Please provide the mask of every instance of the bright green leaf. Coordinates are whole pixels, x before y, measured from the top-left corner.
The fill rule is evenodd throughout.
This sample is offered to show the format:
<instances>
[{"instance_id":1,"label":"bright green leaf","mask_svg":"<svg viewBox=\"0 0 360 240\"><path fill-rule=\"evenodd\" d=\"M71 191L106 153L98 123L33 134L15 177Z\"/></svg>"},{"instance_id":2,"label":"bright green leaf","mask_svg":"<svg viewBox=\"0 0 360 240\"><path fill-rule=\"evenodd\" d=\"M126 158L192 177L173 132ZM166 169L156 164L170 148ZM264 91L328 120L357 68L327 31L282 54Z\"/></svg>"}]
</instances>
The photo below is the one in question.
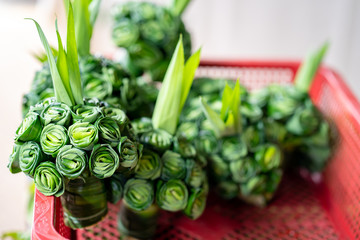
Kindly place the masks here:
<instances>
[{"instance_id":1,"label":"bright green leaf","mask_svg":"<svg viewBox=\"0 0 360 240\"><path fill-rule=\"evenodd\" d=\"M79 67L77 47L75 36L74 16L73 13L72 5L70 3L68 15L67 32L67 56L68 70L70 83L72 94L73 97L76 104L83 104L83 98L81 80Z\"/></svg>"},{"instance_id":2,"label":"bright green leaf","mask_svg":"<svg viewBox=\"0 0 360 240\"><path fill-rule=\"evenodd\" d=\"M201 48L191 56L187 61L185 65L183 77L182 86L179 114L180 115L182 109L185 103L191 87L195 74L196 70L198 67L200 62Z\"/></svg>"},{"instance_id":3,"label":"bright green leaf","mask_svg":"<svg viewBox=\"0 0 360 240\"><path fill-rule=\"evenodd\" d=\"M296 74L294 82L295 82L295 87L301 91L304 92L308 92L316 73L319 66L327 50L329 45L327 41L325 44L323 44L321 48L309 54L299 68Z\"/></svg>"},{"instance_id":4,"label":"bright green leaf","mask_svg":"<svg viewBox=\"0 0 360 240\"><path fill-rule=\"evenodd\" d=\"M159 128L164 130L173 135L175 132L179 116L179 110L181 103L182 84L184 68L184 54L182 40L181 36L177 45L170 63L164 78L162 86L158 96L153 114L152 120L153 126L155 129Z\"/></svg>"},{"instance_id":5,"label":"bright green leaf","mask_svg":"<svg viewBox=\"0 0 360 240\"><path fill-rule=\"evenodd\" d=\"M223 135L223 131L224 132L226 127L224 122L221 118L219 114L212 109L211 108L205 101L202 97L200 97L200 101L202 109L204 113L207 118L211 123L217 136L219 137Z\"/></svg>"},{"instance_id":6,"label":"bright green leaf","mask_svg":"<svg viewBox=\"0 0 360 240\"><path fill-rule=\"evenodd\" d=\"M40 26L34 19L29 18L27 19L32 20L35 24L41 41L45 49L48 58L50 69L51 74L55 91L55 96L57 100L57 101L62 102L70 106L72 105L71 97L69 96L63 83L61 79L61 77L58 71L55 60L48 42Z\"/></svg>"},{"instance_id":7,"label":"bright green leaf","mask_svg":"<svg viewBox=\"0 0 360 240\"><path fill-rule=\"evenodd\" d=\"M72 103L74 104L74 100L71 93L71 88L69 80L69 75L68 71L67 58L66 53L63 47L63 43L62 42L61 37L58 30L57 19L55 23L57 37L58 41L58 53L56 65L62 81L70 98L71 98Z\"/></svg>"}]
</instances>

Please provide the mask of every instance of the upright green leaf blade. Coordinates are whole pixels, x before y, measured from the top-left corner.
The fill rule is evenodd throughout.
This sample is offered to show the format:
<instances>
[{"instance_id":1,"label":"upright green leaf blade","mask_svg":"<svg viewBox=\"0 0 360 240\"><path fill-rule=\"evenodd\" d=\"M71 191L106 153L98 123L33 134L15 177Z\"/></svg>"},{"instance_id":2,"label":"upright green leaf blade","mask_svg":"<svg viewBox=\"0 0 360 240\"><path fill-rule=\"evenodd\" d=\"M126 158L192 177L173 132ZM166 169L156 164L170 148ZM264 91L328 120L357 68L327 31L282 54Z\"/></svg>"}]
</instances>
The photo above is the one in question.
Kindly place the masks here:
<instances>
[{"instance_id":1,"label":"upright green leaf blade","mask_svg":"<svg viewBox=\"0 0 360 240\"><path fill-rule=\"evenodd\" d=\"M69 8L68 16L67 31L67 54L68 72L70 83L72 95L76 104L83 104L83 95L81 81L79 65L78 61L78 57L77 46L75 37L75 33L74 18L72 6L70 3Z\"/></svg>"},{"instance_id":2,"label":"upright green leaf blade","mask_svg":"<svg viewBox=\"0 0 360 240\"><path fill-rule=\"evenodd\" d=\"M89 55L90 51L90 41L92 34L92 26L90 22L90 18L89 7L90 0L76 0L73 5L74 11L75 21L76 37L76 41L78 45L78 51L80 56L85 56Z\"/></svg>"},{"instance_id":3,"label":"upright green leaf blade","mask_svg":"<svg viewBox=\"0 0 360 240\"><path fill-rule=\"evenodd\" d=\"M229 107L231 103L233 96L233 89L226 83L225 87L223 91L222 98L222 106L220 114L222 120L225 122L228 116L229 111Z\"/></svg>"},{"instance_id":4,"label":"upright green leaf blade","mask_svg":"<svg viewBox=\"0 0 360 240\"><path fill-rule=\"evenodd\" d=\"M314 52L309 54L301 65L299 69L296 74L294 82L295 82L295 87L301 91L304 92L308 92L314 77L321 62L328 48L328 42L324 43L321 48Z\"/></svg>"},{"instance_id":5,"label":"upright green leaf blade","mask_svg":"<svg viewBox=\"0 0 360 240\"><path fill-rule=\"evenodd\" d=\"M101 0L91 0L88 8L89 9L90 17L90 23L93 29L94 26L99 12Z\"/></svg>"},{"instance_id":6,"label":"upright green leaf blade","mask_svg":"<svg viewBox=\"0 0 360 240\"><path fill-rule=\"evenodd\" d=\"M211 123L214 128L215 134L216 132L217 137L220 137L223 133L224 132L226 127L224 122L221 118L219 114L214 111L205 101L201 96L200 98L201 107L203 111L203 112L207 118Z\"/></svg>"},{"instance_id":7,"label":"upright green leaf blade","mask_svg":"<svg viewBox=\"0 0 360 240\"><path fill-rule=\"evenodd\" d=\"M187 61L185 65L183 77L182 86L179 114L180 115L182 109L185 103L190 90L191 86L192 85L196 70L198 67L200 62L201 48L193 54Z\"/></svg>"},{"instance_id":8,"label":"upright green leaf blade","mask_svg":"<svg viewBox=\"0 0 360 240\"><path fill-rule=\"evenodd\" d=\"M188 5L190 1L191 0L173 0L172 3L172 5L170 7L171 12L176 16L180 16L186 8Z\"/></svg>"},{"instance_id":9,"label":"upright green leaf blade","mask_svg":"<svg viewBox=\"0 0 360 240\"><path fill-rule=\"evenodd\" d=\"M69 80L69 75L67 62L67 58L60 35L58 30L57 19L55 23L57 37L58 43L58 55L56 65L62 81L70 98L71 98L72 103L74 103L74 101L73 97L71 93L71 88Z\"/></svg>"},{"instance_id":10,"label":"upright green leaf blade","mask_svg":"<svg viewBox=\"0 0 360 240\"><path fill-rule=\"evenodd\" d=\"M28 18L26 19L32 20L35 24L41 41L45 49L48 59L52 78L55 91L55 96L57 100L57 101L62 102L70 106L72 105L72 102L70 97L66 90L66 89L62 81L56 65L56 61L55 60L48 42L40 26L34 19Z\"/></svg>"},{"instance_id":11,"label":"upright green leaf blade","mask_svg":"<svg viewBox=\"0 0 360 240\"><path fill-rule=\"evenodd\" d=\"M231 111L232 119L233 117L233 122L225 125L227 125L227 127L233 127L235 129L236 133L240 133L241 129L241 125L240 110L239 112L241 100L240 91L240 86L239 81L238 79L232 93L231 102L229 107Z\"/></svg>"},{"instance_id":12,"label":"upright green leaf blade","mask_svg":"<svg viewBox=\"0 0 360 240\"><path fill-rule=\"evenodd\" d=\"M181 105L181 93L184 68L184 54L182 40L181 36L177 45L170 63L164 78L163 84L159 93L152 118L153 127L156 129L159 128L164 130L173 135L175 133L178 120L179 116L179 109Z\"/></svg>"}]
</instances>

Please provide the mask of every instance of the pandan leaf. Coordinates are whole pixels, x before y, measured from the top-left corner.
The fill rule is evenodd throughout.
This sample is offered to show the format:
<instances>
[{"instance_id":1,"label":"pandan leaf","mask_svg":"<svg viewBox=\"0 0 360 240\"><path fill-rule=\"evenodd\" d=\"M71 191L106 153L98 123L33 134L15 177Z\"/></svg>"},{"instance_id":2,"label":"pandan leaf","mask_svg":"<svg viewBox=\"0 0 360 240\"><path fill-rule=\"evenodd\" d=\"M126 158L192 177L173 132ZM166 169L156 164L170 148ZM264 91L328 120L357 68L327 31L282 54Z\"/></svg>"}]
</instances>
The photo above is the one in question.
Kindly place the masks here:
<instances>
[{"instance_id":1,"label":"pandan leaf","mask_svg":"<svg viewBox=\"0 0 360 240\"><path fill-rule=\"evenodd\" d=\"M240 105L240 86L238 80L233 90L226 83L223 93L222 102L222 106L220 114L211 109L205 101L201 97L200 100L202 108L205 115L212 125L217 137L232 135L240 133L241 129L241 118L239 109Z\"/></svg>"},{"instance_id":2,"label":"pandan leaf","mask_svg":"<svg viewBox=\"0 0 360 240\"><path fill-rule=\"evenodd\" d=\"M68 68L67 59L66 53L63 47L63 45L60 34L59 35L57 20L56 20L55 24L57 37L58 43L58 53L56 65L61 78L64 85L68 93L72 93L70 84ZM69 94L69 98L70 97L72 102L74 103L74 100L72 94Z\"/></svg>"},{"instance_id":3,"label":"pandan leaf","mask_svg":"<svg viewBox=\"0 0 360 240\"><path fill-rule=\"evenodd\" d=\"M182 38L181 36L177 45L163 81L163 84L159 93L156 103L152 119L153 127L162 129L173 135L175 133L177 122L179 115L179 107L181 103L181 96L182 84L184 68L184 52L183 47Z\"/></svg>"},{"instance_id":4,"label":"pandan leaf","mask_svg":"<svg viewBox=\"0 0 360 240\"><path fill-rule=\"evenodd\" d=\"M216 133L217 137L220 137L224 131L226 127L224 122L220 115L218 113L211 109L211 108L205 101L202 97L200 97L200 101L202 109L204 113L207 118L211 123L213 125L215 133Z\"/></svg>"},{"instance_id":5,"label":"pandan leaf","mask_svg":"<svg viewBox=\"0 0 360 240\"><path fill-rule=\"evenodd\" d=\"M153 127L156 129L161 129L167 131L169 134L174 135L182 108L185 102L191 86L197 68L200 60L200 50L199 50L189 58L186 64L184 64L184 53L182 37L181 35L179 40L168 68L164 78L163 84L159 93L156 103L152 119Z\"/></svg>"},{"instance_id":6,"label":"pandan leaf","mask_svg":"<svg viewBox=\"0 0 360 240\"><path fill-rule=\"evenodd\" d=\"M58 102L62 102L70 106L74 104L73 103L72 100L63 83L61 77L57 68L56 62L48 42L40 26L34 19L28 18L26 19L32 20L35 24L41 41L45 49L48 58L50 69L51 74L55 91L55 96Z\"/></svg>"},{"instance_id":7,"label":"pandan leaf","mask_svg":"<svg viewBox=\"0 0 360 240\"><path fill-rule=\"evenodd\" d=\"M75 20L76 37L76 41L78 45L78 52L80 56L86 56L90 54L90 42L92 35L94 25L99 12L101 0L71 0L73 5ZM66 0L64 1L66 9L68 9L70 0Z\"/></svg>"},{"instance_id":8,"label":"pandan leaf","mask_svg":"<svg viewBox=\"0 0 360 240\"><path fill-rule=\"evenodd\" d=\"M77 46L75 36L75 31L74 18L72 6L70 3L68 14L67 33L67 55L68 71L72 93L74 100L77 105L81 104L82 106L83 102L83 98L81 81L79 65L78 58Z\"/></svg>"},{"instance_id":9,"label":"pandan leaf","mask_svg":"<svg viewBox=\"0 0 360 240\"><path fill-rule=\"evenodd\" d=\"M225 121L227 119L229 111L229 106L232 100L233 94L232 95L233 91L232 89L226 82L226 84L223 91L222 98L222 106L220 114L222 120Z\"/></svg>"},{"instance_id":10,"label":"pandan leaf","mask_svg":"<svg viewBox=\"0 0 360 240\"><path fill-rule=\"evenodd\" d=\"M191 0L173 0L172 3L172 4L170 8L171 12L176 16L180 16L186 8L188 5L190 1Z\"/></svg>"},{"instance_id":11,"label":"pandan leaf","mask_svg":"<svg viewBox=\"0 0 360 240\"><path fill-rule=\"evenodd\" d=\"M88 8L90 13L90 23L92 27L93 28L97 18L99 12L101 0L91 0Z\"/></svg>"},{"instance_id":12,"label":"pandan leaf","mask_svg":"<svg viewBox=\"0 0 360 240\"><path fill-rule=\"evenodd\" d=\"M201 48L193 54L187 61L185 65L183 77L181 98L180 104L179 115L180 115L182 109L185 103L191 87L195 74L196 70L198 67L200 62Z\"/></svg>"},{"instance_id":13,"label":"pandan leaf","mask_svg":"<svg viewBox=\"0 0 360 240\"><path fill-rule=\"evenodd\" d=\"M232 92L232 99L229 108L231 112L231 116L232 120L230 122L228 117L226 124L228 128L229 127L231 126L234 127L236 132L239 133L240 133L241 129L241 125L240 110L239 112L241 102L240 89L240 85L238 80Z\"/></svg>"},{"instance_id":14,"label":"pandan leaf","mask_svg":"<svg viewBox=\"0 0 360 240\"><path fill-rule=\"evenodd\" d=\"M296 74L294 82L295 82L295 87L299 90L307 93L309 90L312 82L321 62L327 50L329 45L327 41L325 44L323 44L321 48L316 51L309 54L299 68Z\"/></svg>"}]
</instances>

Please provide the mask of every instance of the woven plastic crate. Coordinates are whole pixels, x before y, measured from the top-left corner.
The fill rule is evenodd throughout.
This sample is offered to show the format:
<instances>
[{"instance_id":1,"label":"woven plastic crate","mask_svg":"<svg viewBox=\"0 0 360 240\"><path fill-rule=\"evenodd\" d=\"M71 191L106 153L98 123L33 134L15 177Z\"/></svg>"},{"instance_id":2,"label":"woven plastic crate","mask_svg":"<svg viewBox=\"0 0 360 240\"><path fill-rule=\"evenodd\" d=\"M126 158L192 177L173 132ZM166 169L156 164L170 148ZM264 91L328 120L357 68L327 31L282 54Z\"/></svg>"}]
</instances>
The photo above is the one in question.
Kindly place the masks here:
<instances>
[{"instance_id":1,"label":"woven plastic crate","mask_svg":"<svg viewBox=\"0 0 360 240\"><path fill-rule=\"evenodd\" d=\"M315 104L338 126L338 145L335 153L325 172L321 175L291 174L286 175L274 200L268 207L261 209L247 205L238 200L224 201L213 195L209 197L207 209L201 218L195 221L190 220L180 214L163 212L160 216L156 239L184 239L188 240L235 239L360 239L360 105L356 99L338 75L326 67L321 67L311 88L310 94ZM46 197L36 190L33 228L32 233L33 239L119 239L120 235L117 229L117 213L120 205L109 204L109 213L105 219L94 227L73 231L64 225L61 204L58 198ZM241 83L252 89L261 87L273 83L288 84L293 80L294 74L299 66L299 62L221 61L203 61L197 72L198 77L240 78Z\"/></svg>"}]
</instances>

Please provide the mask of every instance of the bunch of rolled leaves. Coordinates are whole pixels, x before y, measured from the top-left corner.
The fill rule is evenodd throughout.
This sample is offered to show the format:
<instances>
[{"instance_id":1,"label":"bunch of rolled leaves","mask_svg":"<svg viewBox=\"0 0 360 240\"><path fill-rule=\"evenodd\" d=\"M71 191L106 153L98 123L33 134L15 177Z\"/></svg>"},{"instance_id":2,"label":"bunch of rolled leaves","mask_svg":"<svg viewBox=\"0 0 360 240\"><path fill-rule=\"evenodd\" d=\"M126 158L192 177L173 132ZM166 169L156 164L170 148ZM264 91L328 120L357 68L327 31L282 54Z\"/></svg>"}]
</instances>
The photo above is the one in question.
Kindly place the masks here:
<instances>
[{"instance_id":1,"label":"bunch of rolled leaves","mask_svg":"<svg viewBox=\"0 0 360 240\"><path fill-rule=\"evenodd\" d=\"M194 143L197 151L201 153L208 161L209 178L219 194L227 199L238 197L255 205L264 206L274 196L282 177L285 165L306 167L309 171L321 171L324 167L331 154L331 144L330 127L328 121L313 104L307 92L326 49L326 44L303 63L295 78L295 85L288 86L272 85L252 91L234 85L234 81L221 79L201 79L195 80L186 106L181 117L182 123L179 128L189 131L198 136ZM200 94L203 100L197 99ZM238 102L238 107L234 106ZM198 110L202 108L203 112Z\"/></svg>"},{"instance_id":2,"label":"bunch of rolled leaves","mask_svg":"<svg viewBox=\"0 0 360 240\"><path fill-rule=\"evenodd\" d=\"M123 109L131 119L141 116L151 116L158 91L154 85L145 83L143 78L136 78L127 73L120 64L108 59L91 55L87 55L79 59L81 77L83 86L84 96L88 98L97 98L119 108ZM30 92L23 97L23 117L28 112L30 107L43 100L50 97L54 97L54 93L50 70L48 64L44 64L43 68L37 72L31 86Z\"/></svg>"},{"instance_id":3,"label":"bunch of rolled leaves","mask_svg":"<svg viewBox=\"0 0 360 240\"><path fill-rule=\"evenodd\" d=\"M34 20L47 55L56 98L48 98L31 107L17 130L15 134L15 145L9 159L9 170L13 173L23 172L34 180L36 188L46 196L52 196L61 197L64 214L65 224L72 228L83 228L94 224L102 219L107 213L107 200L114 202L118 201L122 196L114 181L118 179L122 181L131 175L138 163L143 148L137 141L125 112L97 99L83 99L75 39L73 16L71 5L69 5L68 11L67 50L65 51L58 31L59 50L56 63L45 36L37 22Z\"/></svg>"},{"instance_id":4,"label":"bunch of rolled leaves","mask_svg":"<svg viewBox=\"0 0 360 240\"><path fill-rule=\"evenodd\" d=\"M92 55L90 52L90 42L93 28L100 5L100 0L88 1L79 0L74 2L74 12L78 14L74 16L76 29L75 34L78 49L80 70L84 97L91 98L95 97L102 101L105 101L124 110L131 119L142 116L151 116L158 91L154 85L145 83L143 78L137 78L133 76L118 63L104 57ZM38 57L44 64L41 70L36 73L31 86L30 92L23 97L23 116L27 113L30 107L43 100L49 97L54 97L54 92L49 65L46 62L47 58L45 54L45 57ZM90 29L90 33L83 34ZM52 48L52 52L58 52ZM80 11L86 14L79 14ZM93 6L96 1L96 7Z\"/></svg>"},{"instance_id":5,"label":"bunch of rolled leaves","mask_svg":"<svg viewBox=\"0 0 360 240\"><path fill-rule=\"evenodd\" d=\"M117 46L126 49L126 56L123 61L129 70L136 75L140 75L145 72L149 74L154 81L162 81L177 43L179 36L182 34L185 53L186 58L190 56L191 50L191 42L190 35L186 30L180 17L190 0L174 0L172 5L169 8L156 5L149 2L127 2L116 6L113 12L113 16L114 22L112 32L112 39Z\"/></svg>"},{"instance_id":6,"label":"bunch of rolled leaves","mask_svg":"<svg viewBox=\"0 0 360 240\"><path fill-rule=\"evenodd\" d=\"M123 234L142 239L152 238L156 229L156 220L160 209L172 212L182 211L187 216L192 219L196 219L201 216L205 208L208 191L208 183L205 169L206 163L199 158L195 148L190 142L197 136L183 134L182 130L177 128L180 113L189 91L200 57L200 50L191 56L185 66L182 39L180 38L158 97L152 119L143 117L132 122L133 129L144 148L143 152L135 171L134 177L125 183L123 203L119 216L119 228Z\"/></svg>"}]
</instances>

